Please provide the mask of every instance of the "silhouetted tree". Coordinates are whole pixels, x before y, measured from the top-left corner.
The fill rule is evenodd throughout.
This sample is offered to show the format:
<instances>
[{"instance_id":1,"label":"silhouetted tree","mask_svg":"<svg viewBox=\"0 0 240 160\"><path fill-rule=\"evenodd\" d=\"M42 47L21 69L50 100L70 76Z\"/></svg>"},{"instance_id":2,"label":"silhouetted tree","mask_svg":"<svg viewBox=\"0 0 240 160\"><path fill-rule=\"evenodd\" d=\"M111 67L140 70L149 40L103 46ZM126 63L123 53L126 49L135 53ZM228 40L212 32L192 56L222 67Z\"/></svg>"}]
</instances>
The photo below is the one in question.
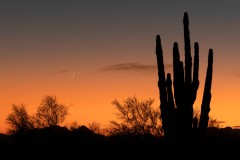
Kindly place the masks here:
<instances>
[{"instance_id":1,"label":"silhouetted tree","mask_svg":"<svg viewBox=\"0 0 240 160\"><path fill-rule=\"evenodd\" d=\"M94 122L88 124L88 128L94 132L94 133L98 134L102 134L101 125L100 123L94 121Z\"/></svg>"},{"instance_id":2,"label":"silhouetted tree","mask_svg":"<svg viewBox=\"0 0 240 160\"><path fill-rule=\"evenodd\" d=\"M199 71L199 47L198 43L194 43L194 56L193 73L192 70L192 65L191 46L190 41L189 24L188 15L185 11L183 20L184 28L185 56L185 66L183 66L183 62L180 59L178 45L175 41L173 48L173 85L174 93L172 90L172 80L169 72L165 78L164 62L163 59L163 52L161 44L161 40L159 35L157 35L156 40L156 50L158 69L158 75L159 79L158 84L160 95L160 104L162 123L165 138L171 138L180 136L191 137L192 133L193 123L193 105L196 99L198 87L199 87L198 73ZM208 64L204 90L201 108L201 112L199 124L197 127L197 129L200 135L204 135L206 131L208 126L210 106L211 96L212 69L213 59L213 50L209 48Z\"/></svg>"},{"instance_id":3,"label":"silhouetted tree","mask_svg":"<svg viewBox=\"0 0 240 160\"><path fill-rule=\"evenodd\" d=\"M220 124L225 122L221 121L217 120L219 119L212 117L214 116L209 116L209 118L208 127L212 127L219 128L222 126ZM199 125L200 115L200 111L195 109L194 110L193 116L195 121L196 122L193 121L193 129L196 125L196 127ZM194 124L195 122L196 124L195 126Z\"/></svg>"},{"instance_id":4,"label":"silhouetted tree","mask_svg":"<svg viewBox=\"0 0 240 160\"><path fill-rule=\"evenodd\" d=\"M79 122L76 121L74 121L70 123L65 126L67 128L71 131L73 131L79 128L81 125L77 123Z\"/></svg>"},{"instance_id":5,"label":"silhouetted tree","mask_svg":"<svg viewBox=\"0 0 240 160\"><path fill-rule=\"evenodd\" d=\"M32 118L28 113L26 109L26 105L25 104L21 104L19 105L13 104L12 107L12 113L9 114L6 120L8 125L10 125L10 129L7 131L11 134L18 133L16 132L23 131L24 131L35 128L34 127L34 122Z\"/></svg>"},{"instance_id":6,"label":"silhouetted tree","mask_svg":"<svg viewBox=\"0 0 240 160\"><path fill-rule=\"evenodd\" d=\"M115 113L117 118L120 122L114 121L110 121L111 125L110 134L114 135L119 134L141 135L152 135L159 136L162 134L161 125L160 114L159 110L152 107L154 100L152 99L143 100L139 100L135 97L129 97L121 104L118 100L114 100L112 103L116 108L117 109L117 113Z\"/></svg>"},{"instance_id":7,"label":"silhouetted tree","mask_svg":"<svg viewBox=\"0 0 240 160\"><path fill-rule=\"evenodd\" d=\"M41 102L40 106L37 108L37 112L35 116L35 122L37 127L40 128L52 126L59 125L64 121L68 113L68 109L66 105L58 103L56 96L45 96Z\"/></svg>"},{"instance_id":8,"label":"silhouetted tree","mask_svg":"<svg viewBox=\"0 0 240 160\"><path fill-rule=\"evenodd\" d=\"M208 127L221 128L221 123L226 123L223 121L218 121L217 119L210 116L209 119Z\"/></svg>"}]
</instances>

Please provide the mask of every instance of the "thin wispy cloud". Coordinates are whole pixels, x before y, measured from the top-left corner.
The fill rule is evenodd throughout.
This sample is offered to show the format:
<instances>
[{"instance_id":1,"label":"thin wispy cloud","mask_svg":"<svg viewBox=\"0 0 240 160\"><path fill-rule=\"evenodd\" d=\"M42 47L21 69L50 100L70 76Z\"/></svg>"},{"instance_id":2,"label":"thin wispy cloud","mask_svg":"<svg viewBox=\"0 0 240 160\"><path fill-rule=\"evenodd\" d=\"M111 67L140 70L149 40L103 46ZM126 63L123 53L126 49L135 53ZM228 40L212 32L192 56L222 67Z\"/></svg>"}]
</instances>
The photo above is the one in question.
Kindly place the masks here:
<instances>
[{"instance_id":1,"label":"thin wispy cloud","mask_svg":"<svg viewBox=\"0 0 240 160\"><path fill-rule=\"evenodd\" d=\"M233 73L233 74L236 78L240 78L240 73Z\"/></svg>"},{"instance_id":2,"label":"thin wispy cloud","mask_svg":"<svg viewBox=\"0 0 240 160\"><path fill-rule=\"evenodd\" d=\"M148 65L137 63L121 63L119 64L115 64L106 66L101 69L104 71L115 71L130 70L154 70L158 68L154 65Z\"/></svg>"},{"instance_id":3,"label":"thin wispy cloud","mask_svg":"<svg viewBox=\"0 0 240 160\"><path fill-rule=\"evenodd\" d=\"M72 72L72 71L68 69L63 69L65 70L61 70L54 72L51 73L53 74L62 74Z\"/></svg>"},{"instance_id":4,"label":"thin wispy cloud","mask_svg":"<svg viewBox=\"0 0 240 160\"><path fill-rule=\"evenodd\" d=\"M105 66L100 70L103 71L128 71L126 70L133 71L155 71L157 70L157 66L155 65L150 65L138 63L119 63L121 64L116 64ZM165 69L173 66L171 65L170 64L165 66Z\"/></svg>"}]
</instances>

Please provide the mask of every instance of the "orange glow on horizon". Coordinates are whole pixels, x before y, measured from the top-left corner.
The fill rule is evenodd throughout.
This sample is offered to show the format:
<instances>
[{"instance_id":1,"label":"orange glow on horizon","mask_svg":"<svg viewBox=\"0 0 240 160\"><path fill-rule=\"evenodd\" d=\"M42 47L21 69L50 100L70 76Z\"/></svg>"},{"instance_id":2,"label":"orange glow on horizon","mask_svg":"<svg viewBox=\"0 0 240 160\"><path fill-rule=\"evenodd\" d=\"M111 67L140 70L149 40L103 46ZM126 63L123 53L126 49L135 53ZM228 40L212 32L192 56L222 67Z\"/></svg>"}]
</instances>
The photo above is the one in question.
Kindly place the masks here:
<instances>
[{"instance_id":1,"label":"orange glow on horizon","mask_svg":"<svg viewBox=\"0 0 240 160\"><path fill-rule=\"evenodd\" d=\"M2 110L0 115L1 121L1 132L5 132L7 128L5 121L6 117L11 111L11 104L15 103L16 104L23 103L27 105L27 109L30 114L35 113L37 108L44 95L56 95L59 102L66 104L69 108L69 114L66 120L63 124L68 124L76 120L79 124L86 125L94 121L102 124L102 126L108 125L110 120L115 120L114 107L111 103L115 98L122 102L125 99L130 96L138 96L140 99L155 98L154 108L159 106L159 93L157 85L157 73L149 74L145 75L141 73L127 72L115 72L113 73L96 73L82 79L77 72L75 78L70 80L68 76L64 76L59 80L59 76L50 78L46 81L35 82L33 85L29 85L29 82L19 82L12 86L12 88L6 85L2 90L4 90L4 97L2 97ZM220 76L214 70L213 74L212 95L210 116L226 122L222 126L233 126L239 124L237 117L240 113L240 109L235 105L239 103L237 98L238 93L228 94L234 89L240 86L236 86L233 84L238 82L234 78L222 81ZM200 74L200 86L197 95L197 100L196 100L193 108L200 109L204 83L205 79L205 72ZM230 83L226 87L225 83Z\"/></svg>"}]
</instances>

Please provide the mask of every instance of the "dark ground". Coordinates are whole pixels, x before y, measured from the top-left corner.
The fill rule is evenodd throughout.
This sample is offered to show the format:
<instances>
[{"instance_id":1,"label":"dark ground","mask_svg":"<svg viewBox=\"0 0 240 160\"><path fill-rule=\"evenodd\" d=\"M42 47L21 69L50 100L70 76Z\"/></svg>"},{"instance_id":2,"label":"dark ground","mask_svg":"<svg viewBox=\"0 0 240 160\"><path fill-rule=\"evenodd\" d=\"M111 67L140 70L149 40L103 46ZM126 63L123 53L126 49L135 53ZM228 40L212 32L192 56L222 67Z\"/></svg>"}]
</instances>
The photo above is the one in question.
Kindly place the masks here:
<instances>
[{"instance_id":1,"label":"dark ground","mask_svg":"<svg viewBox=\"0 0 240 160\"><path fill-rule=\"evenodd\" d=\"M162 137L146 136L128 136L124 135L112 136L106 136L94 133L85 127L80 128L74 131L70 131L63 127L56 126L48 128L31 130L31 131L19 133L14 135L0 135L0 154L8 159L66 159L109 159L151 159L155 158L160 159L192 158L190 159L224 158L233 159L230 157L238 157L240 154L240 129L233 129L229 127L225 128L209 128L206 137L202 139L192 139L187 141L183 139L179 142L167 143Z\"/></svg>"}]
</instances>

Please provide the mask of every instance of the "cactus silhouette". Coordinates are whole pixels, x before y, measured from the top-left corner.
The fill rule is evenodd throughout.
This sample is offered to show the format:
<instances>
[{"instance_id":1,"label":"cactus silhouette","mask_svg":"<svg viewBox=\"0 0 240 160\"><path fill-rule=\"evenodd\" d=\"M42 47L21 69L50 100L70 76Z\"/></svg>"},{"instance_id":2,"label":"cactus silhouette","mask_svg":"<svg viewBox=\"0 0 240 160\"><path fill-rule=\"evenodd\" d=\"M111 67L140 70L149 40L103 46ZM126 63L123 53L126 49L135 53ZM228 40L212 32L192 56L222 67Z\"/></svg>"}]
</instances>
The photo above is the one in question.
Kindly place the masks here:
<instances>
[{"instance_id":1,"label":"cactus silhouette","mask_svg":"<svg viewBox=\"0 0 240 160\"><path fill-rule=\"evenodd\" d=\"M205 135L208 126L209 114L210 110L211 92L212 75L213 55L213 50L209 48L208 65L203 96L199 124L197 119L193 117L193 105L196 99L198 87L199 87L199 81L198 77L199 73L199 46L197 42L194 45L194 62L192 67L191 45L190 41L189 22L188 15L185 11L183 21L184 26L185 60L185 67L180 59L180 56L177 42L174 43L173 48L173 86L172 83L171 75L169 72L165 78L165 73L163 56L163 52L161 44L161 40L159 35L156 36L156 52L158 68L158 78L159 76L158 84L160 96L160 106L162 122L162 126L164 131L164 138L174 139L174 137L190 137L194 133L199 133L199 135ZM174 93L172 90L173 87Z\"/></svg>"}]
</instances>

